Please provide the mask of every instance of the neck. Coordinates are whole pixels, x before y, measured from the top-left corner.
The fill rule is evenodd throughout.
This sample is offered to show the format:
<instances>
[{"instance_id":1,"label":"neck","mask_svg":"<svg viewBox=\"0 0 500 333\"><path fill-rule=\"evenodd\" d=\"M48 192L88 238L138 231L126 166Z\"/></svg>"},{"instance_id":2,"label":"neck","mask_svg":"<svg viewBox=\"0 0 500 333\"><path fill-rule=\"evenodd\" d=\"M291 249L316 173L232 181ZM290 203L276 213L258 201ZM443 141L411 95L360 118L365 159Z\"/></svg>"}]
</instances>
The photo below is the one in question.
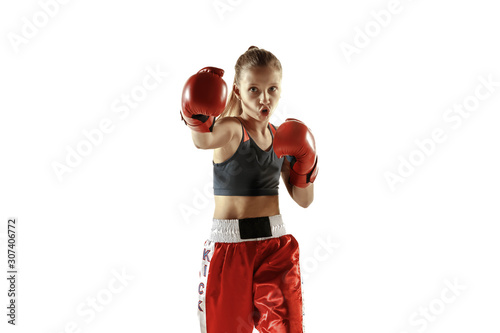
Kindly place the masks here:
<instances>
[{"instance_id":1,"label":"neck","mask_svg":"<svg viewBox=\"0 0 500 333\"><path fill-rule=\"evenodd\" d=\"M245 114L241 114L240 117L246 129L252 132L256 133L260 133L264 135L267 133L267 127L268 123L267 119L260 121L250 117Z\"/></svg>"}]
</instances>

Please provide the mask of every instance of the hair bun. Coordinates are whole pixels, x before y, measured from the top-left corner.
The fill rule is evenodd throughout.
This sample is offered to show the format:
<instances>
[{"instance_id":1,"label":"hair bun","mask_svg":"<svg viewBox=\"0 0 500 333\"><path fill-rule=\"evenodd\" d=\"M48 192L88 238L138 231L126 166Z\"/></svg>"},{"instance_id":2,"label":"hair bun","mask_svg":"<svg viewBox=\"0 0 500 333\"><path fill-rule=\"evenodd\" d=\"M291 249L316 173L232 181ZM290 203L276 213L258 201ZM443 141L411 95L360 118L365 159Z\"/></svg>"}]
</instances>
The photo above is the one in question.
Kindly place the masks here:
<instances>
[{"instance_id":1,"label":"hair bun","mask_svg":"<svg viewBox=\"0 0 500 333\"><path fill-rule=\"evenodd\" d=\"M247 51L255 48L258 49L258 47L256 46L250 46Z\"/></svg>"}]
</instances>

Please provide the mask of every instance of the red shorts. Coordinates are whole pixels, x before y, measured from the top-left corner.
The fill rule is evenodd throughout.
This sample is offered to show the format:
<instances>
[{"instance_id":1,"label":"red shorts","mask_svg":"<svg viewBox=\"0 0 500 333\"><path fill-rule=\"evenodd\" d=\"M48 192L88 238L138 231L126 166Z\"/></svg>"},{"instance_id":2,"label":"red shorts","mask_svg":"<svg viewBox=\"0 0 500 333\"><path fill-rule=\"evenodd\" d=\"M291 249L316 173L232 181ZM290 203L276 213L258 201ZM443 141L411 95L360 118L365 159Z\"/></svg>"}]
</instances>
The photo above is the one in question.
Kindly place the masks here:
<instances>
[{"instance_id":1,"label":"red shorts","mask_svg":"<svg viewBox=\"0 0 500 333\"><path fill-rule=\"evenodd\" d=\"M239 220L214 220L210 237L204 244L202 264L200 272L198 311L202 333L252 333L254 325L260 333L303 333L303 308L301 278L299 264L299 250L298 243L292 235L286 234L281 215L260 218Z\"/></svg>"}]
</instances>

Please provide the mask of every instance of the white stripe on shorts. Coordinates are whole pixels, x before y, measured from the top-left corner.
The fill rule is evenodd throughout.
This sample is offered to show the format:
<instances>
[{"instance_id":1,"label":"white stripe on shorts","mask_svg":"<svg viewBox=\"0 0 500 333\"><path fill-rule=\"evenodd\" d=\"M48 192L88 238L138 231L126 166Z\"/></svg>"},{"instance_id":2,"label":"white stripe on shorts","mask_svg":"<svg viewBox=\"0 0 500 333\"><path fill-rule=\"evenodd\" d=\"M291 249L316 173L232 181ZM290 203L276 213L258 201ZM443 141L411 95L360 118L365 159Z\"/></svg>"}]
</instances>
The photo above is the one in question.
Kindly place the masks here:
<instances>
[{"instance_id":1,"label":"white stripe on shorts","mask_svg":"<svg viewBox=\"0 0 500 333\"><path fill-rule=\"evenodd\" d=\"M198 314L200 325L201 333L207 333L206 322L206 294L208 275L210 266L210 262L214 252L215 243L208 240L206 240L204 246L202 264L200 271L200 283L198 287L199 296L198 309Z\"/></svg>"},{"instance_id":2,"label":"white stripe on shorts","mask_svg":"<svg viewBox=\"0 0 500 333\"><path fill-rule=\"evenodd\" d=\"M286 234L285 226L281 215L276 215L272 216L269 216L270 223L272 236L259 238L245 239L240 239L239 224L238 219L213 219L213 222L209 239L214 242L234 243L237 242L249 241L262 240L270 238L280 237Z\"/></svg>"}]
</instances>

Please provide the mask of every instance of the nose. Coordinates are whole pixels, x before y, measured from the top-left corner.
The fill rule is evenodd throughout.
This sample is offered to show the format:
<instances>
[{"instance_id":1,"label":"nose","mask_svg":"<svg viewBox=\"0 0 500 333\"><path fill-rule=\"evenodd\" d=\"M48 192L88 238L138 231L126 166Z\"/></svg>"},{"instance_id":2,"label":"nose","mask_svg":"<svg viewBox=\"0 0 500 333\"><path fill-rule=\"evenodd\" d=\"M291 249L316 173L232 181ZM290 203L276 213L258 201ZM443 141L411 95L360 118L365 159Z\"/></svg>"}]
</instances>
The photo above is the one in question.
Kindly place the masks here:
<instances>
[{"instance_id":1,"label":"nose","mask_svg":"<svg viewBox=\"0 0 500 333\"><path fill-rule=\"evenodd\" d=\"M263 104L267 104L265 105L269 104L270 100L269 102L269 94L268 94L265 92L263 92L260 97L260 103Z\"/></svg>"}]
</instances>

